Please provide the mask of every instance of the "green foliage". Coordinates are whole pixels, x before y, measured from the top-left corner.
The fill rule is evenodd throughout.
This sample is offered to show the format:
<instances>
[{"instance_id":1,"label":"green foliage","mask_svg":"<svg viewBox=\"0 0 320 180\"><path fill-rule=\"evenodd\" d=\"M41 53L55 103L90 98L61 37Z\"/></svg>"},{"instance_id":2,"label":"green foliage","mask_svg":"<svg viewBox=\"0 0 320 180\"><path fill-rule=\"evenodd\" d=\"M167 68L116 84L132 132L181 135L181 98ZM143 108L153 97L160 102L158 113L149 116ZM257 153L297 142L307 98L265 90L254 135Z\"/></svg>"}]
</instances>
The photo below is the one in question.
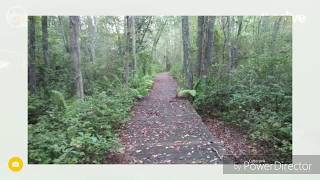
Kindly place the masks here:
<instances>
[{"instance_id":1,"label":"green foliage","mask_svg":"<svg viewBox=\"0 0 320 180\"><path fill-rule=\"evenodd\" d=\"M228 81L220 77L217 78L213 77L209 80L208 86L204 89L198 88L198 93L194 101L197 108L200 112L208 114L213 113L219 116L223 120L231 122L248 130L251 139L259 142L267 142L273 145L274 148L281 153L291 153L292 121L291 98L292 100L291 77L291 61L284 57L272 60L264 55L256 59L250 59L242 63L230 76Z\"/></svg>"},{"instance_id":2,"label":"green foliage","mask_svg":"<svg viewBox=\"0 0 320 180\"><path fill-rule=\"evenodd\" d=\"M57 106L59 110L65 110L67 107L64 96L61 92L54 90L51 91L52 97L51 95L52 101L56 106Z\"/></svg>"},{"instance_id":3,"label":"green foliage","mask_svg":"<svg viewBox=\"0 0 320 180\"><path fill-rule=\"evenodd\" d=\"M37 119L34 117L37 117L43 113L45 111L46 101L38 96L33 95L29 95L28 100L28 117L29 121L28 122L32 124L37 122Z\"/></svg>"},{"instance_id":4,"label":"green foliage","mask_svg":"<svg viewBox=\"0 0 320 180\"><path fill-rule=\"evenodd\" d=\"M50 109L36 119L38 123L34 124L29 124L28 129L29 138L28 145L28 149L29 163L103 163L106 152L118 152L121 146L118 141L117 129L124 123L133 104L135 99L146 95L152 86L153 82L151 76L145 76L140 78L136 78L132 83L128 94L120 85L110 91L105 91L88 96L83 100L72 100L67 104L62 93L58 91L52 91L51 99L55 102ZM32 99L33 104L36 105L36 101ZM66 108L62 111L61 107Z\"/></svg>"},{"instance_id":5,"label":"green foliage","mask_svg":"<svg viewBox=\"0 0 320 180\"><path fill-rule=\"evenodd\" d=\"M72 61L70 61L70 35L68 17L60 17L50 16L48 26L49 56L50 66L46 66L43 60L41 17L36 18L36 29L35 56L37 83L36 94L29 94L28 105L28 154L30 163L101 163L106 152L119 151L119 145L117 135L117 130L126 119L134 101L147 95L153 84L152 78L153 74L164 70L169 71L178 81L180 85L185 84L185 79L183 71L181 33L181 24L180 17L136 17L136 39L137 67L133 70L133 60L127 53L126 35L123 31L123 17L96 17L96 31L92 34L88 17L81 17L80 43L81 63L85 97L82 101L74 97L74 78ZM178 95L193 97L195 107L200 113L218 116L223 120L231 122L246 129L253 141L266 142L272 145L276 152L291 154L292 146L292 93L291 46L292 42L291 33L291 18L283 17L277 36L272 36L276 30L274 24L280 17L244 17L241 31L236 20L232 28L228 28L226 17L217 17L214 30L214 52L213 64L208 66L209 75L205 83L197 74L199 62L198 57L198 30L197 17L190 17L190 51L194 85L193 89L182 89L178 91ZM166 25L157 44L153 44L159 27L166 19ZM234 67L228 70L229 54L234 55ZM129 76L127 85L125 77L125 62L129 63ZM232 51L229 51L228 33L230 33ZM90 45L94 45L95 53L95 59L91 51Z\"/></svg>"},{"instance_id":6,"label":"green foliage","mask_svg":"<svg viewBox=\"0 0 320 180\"><path fill-rule=\"evenodd\" d=\"M138 54L139 64L140 62L140 67L142 75L151 75L153 73L154 69L151 67L153 67L151 63L152 62L152 58L149 52L145 51L143 51Z\"/></svg>"},{"instance_id":7,"label":"green foliage","mask_svg":"<svg viewBox=\"0 0 320 180\"><path fill-rule=\"evenodd\" d=\"M148 76L144 76L141 78L134 78L129 89L129 93L132 97L140 99L141 98L147 95L147 94L152 87L153 83L153 79L152 76L150 76L146 75Z\"/></svg>"},{"instance_id":8,"label":"green foliage","mask_svg":"<svg viewBox=\"0 0 320 180\"><path fill-rule=\"evenodd\" d=\"M280 155L284 154L288 155L292 155L292 55L292 39L291 24L292 22L290 17L254 17L243 17L242 27L241 31L230 31L226 28L227 22L225 18L221 17L216 18L221 24L216 25L214 31L214 54L213 63L208 69L209 72L207 82L202 81L200 77L197 77L197 69L199 64L196 34L198 30L194 27L195 19L191 27L191 56L193 60L194 89L197 93L194 99L194 105L199 113L214 116L218 116L220 120L228 121L246 130L252 141L268 145L274 153ZM171 72L174 77L182 84L184 80L182 68L182 64L175 64ZM235 39L231 38L232 52L228 46L228 33ZM239 21L235 21L235 28L240 28ZM240 17L229 17L236 20ZM280 22L277 29L276 22ZM245 24L246 28L242 29ZM230 64L231 60L235 61Z\"/></svg>"},{"instance_id":9,"label":"green foliage","mask_svg":"<svg viewBox=\"0 0 320 180\"><path fill-rule=\"evenodd\" d=\"M196 95L196 90L184 89L177 89L177 96L180 97L190 97L188 96L195 97Z\"/></svg>"},{"instance_id":10,"label":"green foliage","mask_svg":"<svg viewBox=\"0 0 320 180\"><path fill-rule=\"evenodd\" d=\"M81 30L80 34L82 41L80 49L81 55L81 68L83 79L85 93L86 97L81 101L73 97L74 87L73 67L70 60L70 52L64 38L69 39L69 25L68 18L64 17L61 18L66 37L62 37L60 22L56 17L50 17L51 24L48 29L49 33L49 52L50 66L45 72L45 64L44 64L41 50L42 46L41 35L41 21L37 21L37 38L36 47L38 48L36 61L37 65L37 94L29 94L28 111L28 157L29 163L102 163L107 152L118 152L120 149L117 132L119 128L126 120L135 100L147 95L153 83L151 74L160 70L158 63L154 65L151 61L151 56L147 53L142 53L140 65L145 67L143 73L141 67L138 68L135 76L130 76L127 90L123 74L124 70L124 56L121 49L123 45L120 44L118 48L114 50L114 45L120 43L119 40L126 38L123 34L111 34L103 28L97 34L96 47L96 57L93 63L87 45L90 41L88 29ZM117 24L105 24L106 22L102 16L98 23L107 26L120 26ZM144 72L150 75L144 76ZM108 39L104 38L107 34Z\"/></svg>"},{"instance_id":11,"label":"green foliage","mask_svg":"<svg viewBox=\"0 0 320 180\"><path fill-rule=\"evenodd\" d=\"M170 70L170 74L178 81L178 83L182 85L183 84L185 84L184 81L185 83L185 79L184 76L182 72L182 65L180 64L173 64L173 65Z\"/></svg>"}]
</instances>

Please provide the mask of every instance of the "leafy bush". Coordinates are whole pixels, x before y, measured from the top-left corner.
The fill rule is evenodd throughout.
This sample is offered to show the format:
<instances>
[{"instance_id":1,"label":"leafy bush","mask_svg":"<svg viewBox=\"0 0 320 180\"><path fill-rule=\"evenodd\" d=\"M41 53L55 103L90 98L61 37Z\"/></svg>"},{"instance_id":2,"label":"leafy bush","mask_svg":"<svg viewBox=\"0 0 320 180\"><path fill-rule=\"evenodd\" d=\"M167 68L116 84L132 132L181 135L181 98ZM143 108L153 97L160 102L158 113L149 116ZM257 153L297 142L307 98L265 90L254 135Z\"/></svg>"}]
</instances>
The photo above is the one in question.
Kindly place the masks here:
<instances>
[{"instance_id":1,"label":"leafy bush","mask_svg":"<svg viewBox=\"0 0 320 180\"><path fill-rule=\"evenodd\" d=\"M40 116L45 111L46 101L38 96L33 95L29 95L28 102L28 119L29 119L28 123L32 124L37 122L37 118L34 118Z\"/></svg>"},{"instance_id":2,"label":"leafy bush","mask_svg":"<svg viewBox=\"0 0 320 180\"><path fill-rule=\"evenodd\" d=\"M252 140L271 145L279 154L291 154L292 146L292 111L291 107L292 101L291 68L290 61L286 58L281 58L272 60L268 57L261 56L256 59L249 59L244 62L234 71L230 75L228 80L222 77L213 77L209 79L208 84L206 88L198 87L196 97L194 102L195 106L199 112L206 114L212 113L219 116L223 120L231 122L248 130L249 135Z\"/></svg>"},{"instance_id":3,"label":"leafy bush","mask_svg":"<svg viewBox=\"0 0 320 180\"><path fill-rule=\"evenodd\" d=\"M91 96L87 96L84 100L72 100L67 105L64 99L63 94L57 91L53 91L51 102L57 102L42 115L38 117L38 123L28 125L29 143L28 141L29 157L29 163L102 163L107 152L118 152L120 147L117 135L117 130L126 119L130 110L133 105L135 98L146 95L152 84L152 77L146 76L135 80L134 86L131 86L128 94L123 88L113 89L112 94L106 92L96 93ZM62 106L65 110L61 111Z\"/></svg>"},{"instance_id":4,"label":"leafy bush","mask_svg":"<svg viewBox=\"0 0 320 180\"><path fill-rule=\"evenodd\" d=\"M147 95L147 94L152 87L153 83L153 77L148 75L147 75L140 78L134 78L131 84L129 93L134 97L139 99Z\"/></svg>"}]
</instances>

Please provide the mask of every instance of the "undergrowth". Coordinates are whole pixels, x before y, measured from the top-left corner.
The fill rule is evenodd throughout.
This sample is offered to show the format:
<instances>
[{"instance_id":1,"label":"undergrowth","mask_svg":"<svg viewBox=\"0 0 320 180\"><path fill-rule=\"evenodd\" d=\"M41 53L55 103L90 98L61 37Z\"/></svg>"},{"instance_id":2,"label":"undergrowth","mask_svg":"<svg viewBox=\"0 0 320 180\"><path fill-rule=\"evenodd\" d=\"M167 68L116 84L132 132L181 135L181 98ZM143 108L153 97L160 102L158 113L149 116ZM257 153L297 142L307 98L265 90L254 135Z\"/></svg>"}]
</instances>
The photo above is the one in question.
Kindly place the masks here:
<instances>
[{"instance_id":1,"label":"undergrowth","mask_svg":"<svg viewBox=\"0 0 320 180\"><path fill-rule=\"evenodd\" d=\"M121 148L118 139L117 131L121 124L125 122L128 116L130 110L136 100L146 95L152 86L153 81L151 76L144 76L133 79L128 91L119 83L111 89L111 87L105 91L97 92L89 96L86 96L84 100L65 99L64 94L56 90L52 91L47 103L40 98L35 96L29 96L29 119L31 119L28 126L28 157L29 163L40 163L44 164L57 163L67 164L92 163L102 163L107 152L119 152ZM36 112L41 110L43 112Z\"/></svg>"}]
</instances>

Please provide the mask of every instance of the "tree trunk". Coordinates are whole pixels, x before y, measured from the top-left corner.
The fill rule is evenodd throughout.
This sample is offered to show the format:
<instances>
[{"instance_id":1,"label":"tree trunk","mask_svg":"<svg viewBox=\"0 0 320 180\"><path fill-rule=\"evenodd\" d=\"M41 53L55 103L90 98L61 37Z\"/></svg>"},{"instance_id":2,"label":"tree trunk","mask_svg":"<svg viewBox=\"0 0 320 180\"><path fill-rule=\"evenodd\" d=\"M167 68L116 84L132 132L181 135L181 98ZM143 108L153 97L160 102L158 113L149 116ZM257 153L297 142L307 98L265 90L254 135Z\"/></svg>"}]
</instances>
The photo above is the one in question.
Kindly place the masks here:
<instances>
[{"instance_id":1,"label":"tree trunk","mask_svg":"<svg viewBox=\"0 0 320 180\"><path fill-rule=\"evenodd\" d=\"M190 59L191 61L190 50L190 45L189 28L188 18L187 16L183 16L181 17L182 23L182 32L183 46L183 50L185 69L186 87L190 89L192 89L193 85L192 86L193 80L191 68L191 64Z\"/></svg>"},{"instance_id":2,"label":"tree trunk","mask_svg":"<svg viewBox=\"0 0 320 180\"><path fill-rule=\"evenodd\" d=\"M123 53L122 49L123 49L122 45L122 43L123 45L122 40L118 24L118 20L114 18L116 18L117 17L113 17L113 21L115 25L115 28L117 36L118 51L118 55L121 56Z\"/></svg>"},{"instance_id":3,"label":"tree trunk","mask_svg":"<svg viewBox=\"0 0 320 180\"><path fill-rule=\"evenodd\" d=\"M198 16L198 22L197 39L198 55L197 71L197 75L200 79L201 75L201 63L202 47L203 36L204 28L204 16Z\"/></svg>"},{"instance_id":4,"label":"tree trunk","mask_svg":"<svg viewBox=\"0 0 320 180\"><path fill-rule=\"evenodd\" d=\"M70 23L70 33L71 33L70 37L71 51L71 55L73 62L74 73L75 85L75 92L76 96L82 99L83 97L84 99L83 81L82 77L80 61L80 54L79 37L80 25L80 21L79 16L71 16L69 17Z\"/></svg>"},{"instance_id":5,"label":"tree trunk","mask_svg":"<svg viewBox=\"0 0 320 180\"><path fill-rule=\"evenodd\" d=\"M233 51L232 40L232 36L233 22L232 17L227 17L227 21L228 25L227 24L228 30L227 34L228 50L228 69L230 73L233 67Z\"/></svg>"},{"instance_id":6,"label":"tree trunk","mask_svg":"<svg viewBox=\"0 0 320 180\"><path fill-rule=\"evenodd\" d=\"M215 22L215 18L214 16L212 17L208 17L208 32L207 30L208 36L207 34L208 38L207 55L207 66L210 67L210 65L214 62L213 58L214 46L214 32Z\"/></svg>"},{"instance_id":7,"label":"tree trunk","mask_svg":"<svg viewBox=\"0 0 320 180\"><path fill-rule=\"evenodd\" d=\"M206 82L208 75L208 69L212 62L213 62L214 34L213 28L214 28L215 21L215 17L212 17L206 16L204 17L199 17L198 20L198 37L199 63L198 72L199 78L205 82Z\"/></svg>"},{"instance_id":8,"label":"tree trunk","mask_svg":"<svg viewBox=\"0 0 320 180\"><path fill-rule=\"evenodd\" d=\"M71 52L70 51L69 41L67 35L68 34L65 30L65 28L64 17L60 16L58 16L58 17L60 28L62 39L67 53Z\"/></svg>"},{"instance_id":9,"label":"tree trunk","mask_svg":"<svg viewBox=\"0 0 320 180\"><path fill-rule=\"evenodd\" d=\"M239 16L241 17L238 17L238 23L239 25L238 26L237 39L238 40L240 36L242 29L243 16Z\"/></svg>"},{"instance_id":10,"label":"tree trunk","mask_svg":"<svg viewBox=\"0 0 320 180\"><path fill-rule=\"evenodd\" d=\"M276 42L278 33L280 28L280 24L282 20L282 19L281 15L275 23L274 21L273 31L272 35L271 48L272 55L273 57L276 52Z\"/></svg>"},{"instance_id":11,"label":"tree trunk","mask_svg":"<svg viewBox=\"0 0 320 180\"><path fill-rule=\"evenodd\" d=\"M127 38L128 56L129 73L131 73L132 70L133 72L133 51L132 34L132 16L128 16L127 21Z\"/></svg>"},{"instance_id":12,"label":"tree trunk","mask_svg":"<svg viewBox=\"0 0 320 180\"><path fill-rule=\"evenodd\" d=\"M43 52L44 62L47 70L49 67L49 62L48 45L48 31L47 20L47 16L42 16L41 21L42 19L42 42Z\"/></svg>"},{"instance_id":13,"label":"tree trunk","mask_svg":"<svg viewBox=\"0 0 320 180\"><path fill-rule=\"evenodd\" d=\"M225 61L225 53L226 55L225 51L226 53L227 39L228 37L227 36L226 17L221 17L221 26L223 33L224 40L223 41L222 56L222 60Z\"/></svg>"},{"instance_id":14,"label":"tree trunk","mask_svg":"<svg viewBox=\"0 0 320 180\"><path fill-rule=\"evenodd\" d=\"M126 36L125 47L124 64L124 70L125 86L126 90L128 91L129 86L128 88L129 72L129 61L130 51L129 44L130 40L129 36L130 38L129 22L130 22L129 20L129 16L125 16L124 21L124 33Z\"/></svg>"},{"instance_id":15,"label":"tree trunk","mask_svg":"<svg viewBox=\"0 0 320 180\"><path fill-rule=\"evenodd\" d=\"M157 45L163 31L165 26L166 26L166 21L162 24L161 25L158 31L157 32L153 42L152 49L152 58L153 62L155 62L156 56L156 51Z\"/></svg>"},{"instance_id":16,"label":"tree trunk","mask_svg":"<svg viewBox=\"0 0 320 180\"><path fill-rule=\"evenodd\" d=\"M90 59L93 64L95 61L96 56L95 54L95 50L96 34L96 29L94 20L92 16L89 16L88 19L89 35L90 41L89 39Z\"/></svg>"},{"instance_id":17,"label":"tree trunk","mask_svg":"<svg viewBox=\"0 0 320 180\"><path fill-rule=\"evenodd\" d=\"M143 47L144 39L148 31L152 21L152 16L147 17L143 18L145 17L138 18L142 20L142 21L146 20L147 22L146 21L146 25L147 26L143 27L145 23L140 23L140 26L137 27L137 32L138 36L137 41L137 46L136 48L138 52L142 49L143 49Z\"/></svg>"},{"instance_id":18,"label":"tree trunk","mask_svg":"<svg viewBox=\"0 0 320 180\"><path fill-rule=\"evenodd\" d=\"M137 69L137 64L136 49L136 40L135 25L135 18L134 16L130 17L132 18L131 27L131 33L132 37L131 39L132 43L131 41L132 45L132 53L133 59L132 57L133 63L132 72L133 72L132 76L134 77Z\"/></svg>"},{"instance_id":19,"label":"tree trunk","mask_svg":"<svg viewBox=\"0 0 320 180\"><path fill-rule=\"evenodd\" d=\"M199 61L200 67L200 75L199 77L203 80L205 80L207 77L207 65L206 52L208 43L207 30L208 30L207 25L207 17L204 17L204 22L202 26L203 28L201 45L200 58L200 63Z\"/></svg>"},{"instance_id":20,"label":"tree trunk","mask_svg":"<svg viewBox=\"0 0 320 180\"><path fill-rule=\"evenodd\" d=\"M35 50L36 46L35 45L36 38L35 31L35 17L33 16L29 16L28 19L29 32L28 43L28 81L29 89L32 94L35 94L36 92L36 86L37 82L36 77L36 67Z\"/></svg>"}]
</instances>

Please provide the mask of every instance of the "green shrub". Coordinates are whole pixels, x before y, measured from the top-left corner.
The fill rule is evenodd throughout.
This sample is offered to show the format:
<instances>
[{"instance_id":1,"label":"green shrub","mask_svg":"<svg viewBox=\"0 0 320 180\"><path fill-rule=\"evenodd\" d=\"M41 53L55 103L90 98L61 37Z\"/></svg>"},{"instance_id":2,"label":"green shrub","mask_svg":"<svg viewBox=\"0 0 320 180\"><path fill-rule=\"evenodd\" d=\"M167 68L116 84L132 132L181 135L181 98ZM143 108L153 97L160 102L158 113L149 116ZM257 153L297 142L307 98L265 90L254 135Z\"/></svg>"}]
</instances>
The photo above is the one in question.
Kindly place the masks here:
<instances>
[{"instance_id":1,"label":"green shrub","mask_svg":"<svg viewBox=\"0 0 320 180\"><path fill-rule=\"evenodd\" d=\"M257 142L266 142L272 146L276 152L291 154L292 146L292 109L291 68L290 62L287 58L272 60L268 57L263 56L256 59L249 59L239 65L236 70L231 73L228 80L221 77L213 77L209 79L206 88L198 87L196 97L194 102L195 106L200 113L208 114L213 113L221 119L235 124L246 129L251 139Z\"/></svg>"},{"instance_id":2,"label":"green shrub","mask_svg":"<svg viewBox=\"0 0 320 180\"><path fill-rule=\"evenodd\" d=\"M127 93L117 85L117 89L113 89L112 94L105 92L96 93L91 96L87 96L84 100L71 100L67 106L63 94L57 91L53 91L52 98L55 102L58 108L52 108L38 118L38 123L34 124L29 124L28 129L28 155L29 163L102 163L107 152L118 152L121 146L118 141L117 129L124 123L133 104L138 95L142 96L146 95L153 82L149 76L137 79L134 87L130 87L131 90ZM61 108L65 108L62 112Z\"/></svg>"},{"instance_id":3,"label":"green shrub","mask_svg":"<svg viewBox=\"0 0 320 180\"><path fill-rule=\"evenodd\" d=\"M45 106L47 105L47 102L39 96L31 95L29 95L28 98L28 119L29 119L28 123L31 124L38 122L38 121L37 117L43 114L45 110Z\"/></svg>"},{"instance_id":4,"label":"green shrub","mask_svg":"<svg viewBox=\"0 0 320 180\"><path fill-rule=\"evenodd\" d=\"M132 96L139 99L147 95L147 94L152 87L153 83L153 78L154 77L147 75L146 76L134 78L130 86L129 93Z\"/></svg>"}]
</instances>

